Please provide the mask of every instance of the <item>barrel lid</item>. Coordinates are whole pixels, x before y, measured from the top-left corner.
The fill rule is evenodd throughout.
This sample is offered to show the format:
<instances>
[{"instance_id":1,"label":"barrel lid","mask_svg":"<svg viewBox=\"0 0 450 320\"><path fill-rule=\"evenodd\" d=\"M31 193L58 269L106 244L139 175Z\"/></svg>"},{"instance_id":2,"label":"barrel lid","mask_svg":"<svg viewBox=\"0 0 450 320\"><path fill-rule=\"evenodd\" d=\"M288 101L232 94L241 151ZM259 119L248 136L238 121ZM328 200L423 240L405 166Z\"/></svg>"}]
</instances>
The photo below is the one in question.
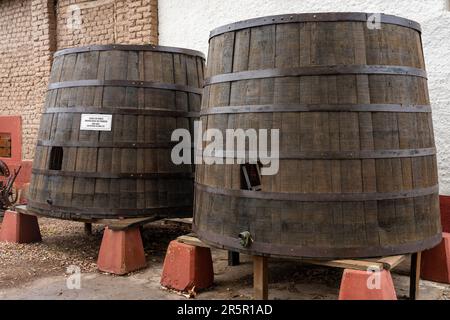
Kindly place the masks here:
<instances>
[{"instance_id":1,"label":"barrel lid","mask_svg":"<svg viewBox=\"0 0 450 320\"><path fill-rule=\"evenodd\" d=\"M364 22L368 21L368 18L377 13L349 12L328 12L326 13L312 13L290 14L277 15L261 17L247 20L244 20L229 24L219 27L211 31L210 35L210 39L221 34L228 32L254 27L275 24L306 22L328 22L351 21L359 21ZM418 22L397 16L384 14L380 14L381 19L381 23L392 24L410 28L415 30L421 33L421 27Z\"/></svg>"},{"instance_id":2,"label":"barrel lid","mask_svg":"<svg viewBox=\"0 0 450 320\"><path fill-rule=\"evenodd\" d=\"M95 45L78 47L70 48L63 49L55 52L54 57L68 54L95 51L107 51L111 50L134 51L151 51L160 52L177 53L200 57L200 58L205 59L205 55L199 51L184 48L152 45L134 45L112 44L106 45Z\"/></svg>"}]
</instances>

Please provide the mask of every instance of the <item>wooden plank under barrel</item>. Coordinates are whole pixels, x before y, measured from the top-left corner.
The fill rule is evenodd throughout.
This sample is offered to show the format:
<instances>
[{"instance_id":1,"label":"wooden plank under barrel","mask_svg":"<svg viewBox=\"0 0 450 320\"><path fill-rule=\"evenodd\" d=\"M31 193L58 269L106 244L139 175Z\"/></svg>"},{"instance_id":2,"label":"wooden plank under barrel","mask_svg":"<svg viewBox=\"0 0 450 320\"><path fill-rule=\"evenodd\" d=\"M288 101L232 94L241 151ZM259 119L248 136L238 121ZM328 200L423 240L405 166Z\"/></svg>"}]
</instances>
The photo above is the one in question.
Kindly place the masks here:
<instances>
[{"instance_id":1,"label":"wooden plank under barrel","mask_svg":"<svg viewBox=\"0 0 450 320\"><path fill-rule=\"evenodd\" d=\"M49 216L70 219L112 218L148 216L175 217L192 217L193 185L193 165L175 165L171 160L171 134L175 128L193 129L193 122L198 116L201 100L201 88L203 84L204 58L201 52L185 49L155 46L107 45L65 49L55 53L47 97L41 122L33 167L28 206L30 211ZM80 130L83 115L87 117L87 126ZM108 131L108 117L111 117L111 129ZM88 124L101 126L91 128ZM102 121L106 128L102 128Z\"/></svg>"},{"instance_id":2,"label":"wooden plank under barrel","mask_svg":"<svg viewBox=\"0 0 450 320\"><path fill-rule=\"evenodd\" d=\"M201 113L204 128L231 129L280 129L280 167L277 174L262 176L258 191L242 183L242 170L247 167L240 164L197 165L194 219L194 230L203 241L222 248L251 254L284 257L341 258L393 255L420 251L440 243L441 235L439 213L436 153L421 36L420 25L413 21L389 15L381 15L381 28L367 27L369 13L322 13L285 15L259 18L224 26L212 31ZM247 248L243 246L238 236L243 231L254 240Z\"/></svg>"}]
</instances>

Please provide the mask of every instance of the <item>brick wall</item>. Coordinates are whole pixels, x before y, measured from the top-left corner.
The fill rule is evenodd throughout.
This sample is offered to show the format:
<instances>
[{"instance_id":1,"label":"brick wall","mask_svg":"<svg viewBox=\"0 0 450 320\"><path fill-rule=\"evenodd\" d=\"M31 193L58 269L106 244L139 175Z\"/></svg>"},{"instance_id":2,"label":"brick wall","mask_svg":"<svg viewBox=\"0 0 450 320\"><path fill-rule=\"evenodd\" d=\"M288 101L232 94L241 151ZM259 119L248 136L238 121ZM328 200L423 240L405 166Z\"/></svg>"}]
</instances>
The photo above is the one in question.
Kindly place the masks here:
<instances>
[{"instance_id":1,"label":"brick wall","mask_svg":"<svg viewBox=\"0 0 450 320\"><path fill-rule=\"evenodd\" d=\"M22 120L25 127L27 127L27 132L24 132L24 136L30 136L30 128L36 124L34 112L36 112L33 93L33 87L35 79L34 74L33 47L31 5L31 1L25 0L7 0L5 1L0 1L0 115L22 115Z\"/></svg>"},{"instance_id":2,"label":"brick wall","mask_svg":"<svg viewBox=\"0 0 450 320\"><path fill-rule=\"evenodd\" d=\"M158 44L158 9L157 0L0 0L0 115L20 115L22 119L22 154L24 159L33 159L34 151L42 107L44 102L48 78L51 68L53 52L58 49L82 45L115 43L130 44Z\"/></svg>"},{"instance_id":3,"label":"brick wall","mask_svg":"<svg viewBox=\"0 0 450 320\"><path fill-rule=\"evenodd\" d=\"M56 48L56 38L55 9L54 11L55 0L31 0L31 18L32 22L31 29L33 45L32 50L32 60L33 88L30 108L25 110L20 114L25 114L27 118L23 120L22 124L23 128L23 154L25 159L32 159L34 152L38 130L39 130L40 116L46 93L48 78L51 70L52 56Z\"/></svg>"},{"instance_id":4,"label":"brick wall","mask_svg":"<svg viewBox=\"0 0 450 320\"><path fill-rule=\"evenodd\" d=\"M59 0L57 6L57 42L58 48L64 48L82 45L95 44L105 44L116 43L129 44L158 43L157 0L102 0L92 1L80 0L76 1L70 0Z\"/></svg>"}]
</instances>

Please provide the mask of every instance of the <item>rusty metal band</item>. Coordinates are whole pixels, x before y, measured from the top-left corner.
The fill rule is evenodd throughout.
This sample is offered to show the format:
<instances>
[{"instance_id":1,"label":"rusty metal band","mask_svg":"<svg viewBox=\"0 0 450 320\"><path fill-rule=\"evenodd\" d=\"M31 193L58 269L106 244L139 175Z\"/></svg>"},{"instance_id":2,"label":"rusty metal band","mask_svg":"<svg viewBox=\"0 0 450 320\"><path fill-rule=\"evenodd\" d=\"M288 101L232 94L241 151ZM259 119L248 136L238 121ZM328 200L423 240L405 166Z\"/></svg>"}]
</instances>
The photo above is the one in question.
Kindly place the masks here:
<instances>
[{"instance_id":1,"label":"rusty metal band","mask_svg":"<svg viewBox=\"0 0 450 320\"><path fill-rule=\"evenodd\" d=\"M178 179L192 179L194 176L194 174L190 172L171 172L149 173L117 173L95 172L80 172L72 171L52 170L36 169L32 169L32 173L35 174L49 176L87 178L112 179Z\"/></svg>"},{"instance_id":2,"label":"rusty metal band","mask_svg":"<svg viewBox=\"0 0 450 320\"><path fill-rule=\"evenodd\" d=\"M104 86L125 87L148 88L167 90L179 91L192 93L202 95L202 89L200 88L189 86L174 84L162 83L145 81L123 80L78 80L76 81L70 81L50 83L48 89L48 90L52 90L64 88L83 87Z\"/></svg>"},{"instance_id":3,"label":"rusty metal band","mask_svg":"<svg viewBox=\"0 0 450 320\"><path fill-rule=\"evenodd\" d=\"M78 53L82 53L94 51L108 51L112 50L131 51L149 51L158 52L175 53L182 54L199 57L205 60L205 55L199 51L189 49L174 47L151 45L93 45L87 46L63 49L58 51L54 53L54 57L56 57L68 54Z\"/></svg>"},{"instance_id":4,"label":"rusty metal band","mask_svg":"<svg viewBox=\"0 0 450 320\"><path fill-rule=\"evenodd\" d=\"M195 183L196 189L197 190L212 194L238 198L242 198L266 200L286 201L309 202L350 202L375 201L399 199L419 197L428 195L437 194L439 189L437 185L425 188L393 192L362 192L358 193L354 192L350 193L298 193L268 192L244 190L239 190L218 188Z\"/></svg>"},{"instance_id":5,"label":"rusty metal band","mask_svg":"<svg viewBox=\"0 0 450 320\"><path fill-rule=\"evenodd\" d=\"M430 148L404 149L365 150L351 151L291 151L279 152L278 157L268 156L262 156L255 151L253 155L258 155L258 159L271 160L271 159L290 160L347 160L370 159L379 159L408 158L430 156L436 155L436 147ZM252 158L246 149L244 156L239 158L234 151L230 152L226 150L216 150L216 152L223 156L215 155L204 155L201 149L196 149L196 155L209 159L225 159L229 158L234 159L243 159L243 160Z\"/></svg>"},{"instance_id":6,"label":"rusty metal band","mask_svg":"<svg viewBox=\"0 0 450 320\"><path fill-rule=\"evenodd\" d=\"M210 39L224 33L255 27L277 24L308 22L367 22L369 18L376 13L347 12L349 13L341 12L343 13L315 13L293 14L276 15L263 17L240 21L219 27L210 32ZM413 29L421 33L421 28L420 24L414 21L392 15L380 14L381 23L392 24Z\"/></svg>"},{"instance_id":7,"label":"rusty metal band","mask_svg":"<svg viewBox=\"0 0 450 320\"><path fill-rule=\"evenodd\" d=\"M261 242L257 240L257 235L249 248L243 248L238 237L232 237L211 232L201 229L194 223L192 228L196 235L203 241L216 247L248 254L261 255L265 255L282 258L349 258L387 256L416 252L420 252L433 247L441 242L442 236L440 233L419 241L413 241L396 245L374 246L370 246L347 248L330 248L307 246L295 246Z\"/></svg>"},{"instance_id":8,"label":"rusty metal band","mask_svg":"<svg viewBox=\"0 0 450 320\"><path fill-rule=\"evenodd\" d=\"M247 105L235 106L213 107L200 111L200 116L223 114L252 113L302 112L371 112L420 113L430 113L432 110L430 105L415 105L393 104L312 104L270 104L266 105Z\"/></svg>"},{"instance_id":9,"label":"rusty metal band","mask_svg":"<svg viewBox=\"0 0 450 320\"><path fill-rule=\"evenodd\" d=\"M27 208L28 206L32 212L34 208L35 209L50 211L64 212L69 214L92 215L105 215L103 216L122 215L120 214L127 215L131 214L134 216L138 216L152 214L166 214L170 212L174 212L188 210L192 210L192 207L159 207L155 208L135 209L128 208L120 209L113 208L83 207L84 208L78 207L74 208L70 207L51 205L30 200L28 200Z\"/></svg>"},{"instance_id":10,"label":"rusty metal band","mask_svg":"<svg viewBox=\"0 0 450 320\"><path fill-rule=\"evenodd\" d=\"M205 79L205 86L220 83L246 80L285 77L308 76L337 75L356 75L360 74L369 75L397 75L421 77L426 79L427 75L425 70L412 67L400 66L378 65L332 65L328 66L313 66L307 67L285 68L266 69L245 71L215 75L209 78Z\"/></svg>"},{"instance_id":11,"label":"rusty metal band","mask_svg":"<svg viewBox=\"0 0 450 320\"><path fill-rule=\"evenodd\" d=\"M138 148L146 149L144 148L153 149L170 149L177 144L176 142L170 143L150 143L128 142L123 142L101 141L67 141L45 140L38 140L37 146L54 147L69 147L92 148L121 148L140 149Z\"/></svg>"},{"instance_id":12,"label":"rusty metal band","mask_svg":"<svg viewBox=\"0 0 450 320\"><path fill-rule=\"evenodd\" d=\"M84 113L107 114L132 115L141 115L160 116L175 117L198 118L199 116L199 112L194 112L175 110L171 110L155 108L148 109L126 108L115 108L107 107L103 108L95 107L61 107L59 108L46 108L44 114L63 113L74 113L79 114Z\"/></svg>"}]
</instances>

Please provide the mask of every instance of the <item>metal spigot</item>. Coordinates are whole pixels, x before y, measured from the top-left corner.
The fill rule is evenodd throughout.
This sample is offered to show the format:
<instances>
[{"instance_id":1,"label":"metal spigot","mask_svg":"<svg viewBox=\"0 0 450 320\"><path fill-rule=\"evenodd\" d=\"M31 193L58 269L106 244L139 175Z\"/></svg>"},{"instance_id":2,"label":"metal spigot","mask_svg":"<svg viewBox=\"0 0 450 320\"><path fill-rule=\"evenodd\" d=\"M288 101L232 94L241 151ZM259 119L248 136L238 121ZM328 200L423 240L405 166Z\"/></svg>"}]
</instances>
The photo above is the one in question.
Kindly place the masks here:
<instances>
[{"instance_id":1,"label":"metal spigot","mask_svg":"<svg viewBox=\"0 0 450 320\"><path fill-rule=\"evenodd\" d=\"M253 239L249 231L243 231L245 232L241 232L238 236L240 239L240 244L244 247L246 248L252 245Z\"/></svg>"}]
</instances>

